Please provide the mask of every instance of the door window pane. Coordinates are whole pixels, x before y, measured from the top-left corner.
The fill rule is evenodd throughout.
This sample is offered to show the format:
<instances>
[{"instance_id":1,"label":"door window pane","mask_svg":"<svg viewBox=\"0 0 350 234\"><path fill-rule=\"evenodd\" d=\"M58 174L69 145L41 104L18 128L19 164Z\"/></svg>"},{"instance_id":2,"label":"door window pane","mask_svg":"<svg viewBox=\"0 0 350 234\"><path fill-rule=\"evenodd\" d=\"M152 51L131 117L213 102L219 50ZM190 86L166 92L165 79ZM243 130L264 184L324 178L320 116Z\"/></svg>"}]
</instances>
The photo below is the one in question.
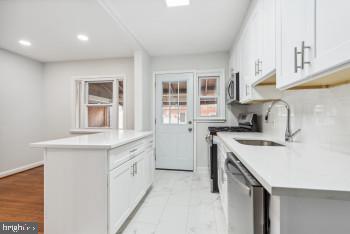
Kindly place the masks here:
<instances>
[{"instance_id":1,"label":"door window pane","mask_svg":"<svg viewBox=\"0 0 350 234\"><path fill-rule=\"evenodd\" d=\"M179 124L186 124L187 122L187 83L186 81L182 81L180 82L179 83Z\"/></svg>"},{"instance_id":2,"label":"door window pane","mask_svg":"<svg viewBox=\"0 0 350 234\"><path fill-rule=\"evenodd\" d=\"M162 124L186 124L187 120L187 81L174 81L170 82L163 82L162 85Z\"/></svg>"},{"instance_id":3,"label":"door window pane","mask_svg":"<svg viewBox=\"0 0 350 234\"><path fill-rule=\"evenodd\" d=\"M169 124L170 117L170 113L169 96L169 82L163 82L162 85L162 118L163 124Z\"/></svg>"},{"instance_id":4,"label":"door window pane","mask_svg":"<svg viewBox=\"0 0 350 234\"><path fill-rule=\"evenodd\" d=\"M113 100L113 82L88 82L88 104L111 104Z\"/></svg>"},{"instance_id":5,"label":"door window pane","mask_svg":"<svg viewBox=\"0 0 350 234\"><path fill-rule=\"evenodd\" d=\"M218 111L217 98L201 98L200 101L200 116L203 117L210 117L217 116Z\"/></svg>"},{"instance_id":6,"label":"door window pane","mask_svg":"<svg viewBox=\"0 0 350 234\"><path fill-rule=\"evenodd\" d=\"M214 97L217 96L217 83L218 77L201 77L200 76L199 81L200 96L210 96Z\"/></svg>"},{"instance_id":7,"label":"door window pane","mask_svg":"<svg viewBox=\"0 0 350 234\"><path fill-rule=\"evenodd\" d=\"M101 128L110 127L110 123L111 109L109 106L88 106L88 127L99 128Z\"/></svg>"}]
</instances>

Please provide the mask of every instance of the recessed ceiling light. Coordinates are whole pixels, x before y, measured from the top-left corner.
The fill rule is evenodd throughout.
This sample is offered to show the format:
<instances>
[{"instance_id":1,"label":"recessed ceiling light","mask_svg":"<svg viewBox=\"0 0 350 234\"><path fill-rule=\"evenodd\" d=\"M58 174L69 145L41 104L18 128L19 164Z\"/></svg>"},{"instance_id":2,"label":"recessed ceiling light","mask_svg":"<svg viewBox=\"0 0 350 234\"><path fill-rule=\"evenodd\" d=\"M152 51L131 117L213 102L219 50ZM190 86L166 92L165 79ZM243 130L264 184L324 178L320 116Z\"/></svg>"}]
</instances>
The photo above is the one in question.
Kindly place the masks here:
<instances>
[{"instance_id":1,"label":"recessed ceiling light","mask_svg":"<svg viewBox=\"0 0 350 234\"><path fill-rule=\"evenodd\" d=\"M186 6L190 5L190 0L165 0L167 5L167 7L173 7Z\"/></svg>"},{"instance_id":2,"label":"recessed ceiling light","mask_svg":"<svg viewBox=\"0 0 350 234\"><path fill-rule=\"evenodd\" d=\"M80 41L88 41L89 39L87 35L82 34L78 34L77 37Z\"/></svg>"},{"instance_id":3,"label":"recessed ceiling light","mask_svg":"<svg viewBox=\"0 0 350 234\"><path fill-rule=\"evenodd\" d=\"M18 43L24 46L27 46L28 47L32 45L30 41L26 40L19 40Z\"/></svg>"}]
</instances>

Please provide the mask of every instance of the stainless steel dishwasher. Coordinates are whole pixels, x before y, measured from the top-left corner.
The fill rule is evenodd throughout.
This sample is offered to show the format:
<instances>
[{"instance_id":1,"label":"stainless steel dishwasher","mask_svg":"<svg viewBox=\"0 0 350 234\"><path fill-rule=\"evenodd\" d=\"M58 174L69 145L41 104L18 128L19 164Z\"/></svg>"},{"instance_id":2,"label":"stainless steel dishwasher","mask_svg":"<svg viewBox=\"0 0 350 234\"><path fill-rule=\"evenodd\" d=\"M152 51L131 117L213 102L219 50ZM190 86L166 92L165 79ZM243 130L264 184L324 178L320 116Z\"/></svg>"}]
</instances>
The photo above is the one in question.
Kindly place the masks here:
<instances>
[{"instance_id":1,"label":"stainless steel dishwasher","mask_svg":"<svg viewBox=\"0 0 350 234\"><path fill-rule=\"evenodd\" d=\"M225 163L225 170L227 175L228 185L228 234L264 234L268 233L267 229L265 213L266 213L265 204L265 193L264 189L261 185L244 166L236 156L232 153L228 153Z\"/></svg>"}]
</instances>

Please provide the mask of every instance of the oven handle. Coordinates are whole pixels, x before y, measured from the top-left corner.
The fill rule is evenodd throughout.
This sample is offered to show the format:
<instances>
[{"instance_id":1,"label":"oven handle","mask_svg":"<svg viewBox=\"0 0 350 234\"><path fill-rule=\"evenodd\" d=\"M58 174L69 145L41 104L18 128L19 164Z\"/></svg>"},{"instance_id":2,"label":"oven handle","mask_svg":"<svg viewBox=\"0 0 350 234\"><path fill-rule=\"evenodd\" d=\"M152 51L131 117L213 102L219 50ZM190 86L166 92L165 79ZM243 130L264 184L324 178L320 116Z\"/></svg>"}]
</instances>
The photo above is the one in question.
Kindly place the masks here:
<instances>
[{"instance_id":1,"label":"oven handle","mask_svg":"<svg viewBox=\"0 0 350 234\"><path fill-rule=\"evenodd\" d=\"M229 170L228 164L230 164L236 168L240 171L238 167L235 165L233 161L228 158L226 158L225 163L225 170L228 177L229 178L235 181L240 187L243 193L244 193L250 197L251 195L251 187L241 182L240 180L235 177L238 175ZM244 177L243 174L239 174L239 175Z\"/></svg>"}]
</instances>

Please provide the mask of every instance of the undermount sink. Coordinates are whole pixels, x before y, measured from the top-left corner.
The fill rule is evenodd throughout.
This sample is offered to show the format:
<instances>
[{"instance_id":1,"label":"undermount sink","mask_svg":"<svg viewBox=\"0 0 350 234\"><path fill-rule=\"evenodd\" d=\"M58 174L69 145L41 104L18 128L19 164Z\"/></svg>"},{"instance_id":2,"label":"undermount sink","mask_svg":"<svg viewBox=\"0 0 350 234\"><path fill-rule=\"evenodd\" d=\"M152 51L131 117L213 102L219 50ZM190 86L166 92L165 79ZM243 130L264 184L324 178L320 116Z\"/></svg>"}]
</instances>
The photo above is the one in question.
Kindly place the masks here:
<instances>
[{"instance_id":1,"label":"undermount sink","mask_svg":"<svg viewBox=\"0 0 350 234\"><path fill-rule=\"evenodd\" d=\"M239 139L233 139L235 140L239 143L242 144L256 146L286 146L284 145L280 144L276 142L265 140L255 140Z\"/></svg>"}]
</instances>

